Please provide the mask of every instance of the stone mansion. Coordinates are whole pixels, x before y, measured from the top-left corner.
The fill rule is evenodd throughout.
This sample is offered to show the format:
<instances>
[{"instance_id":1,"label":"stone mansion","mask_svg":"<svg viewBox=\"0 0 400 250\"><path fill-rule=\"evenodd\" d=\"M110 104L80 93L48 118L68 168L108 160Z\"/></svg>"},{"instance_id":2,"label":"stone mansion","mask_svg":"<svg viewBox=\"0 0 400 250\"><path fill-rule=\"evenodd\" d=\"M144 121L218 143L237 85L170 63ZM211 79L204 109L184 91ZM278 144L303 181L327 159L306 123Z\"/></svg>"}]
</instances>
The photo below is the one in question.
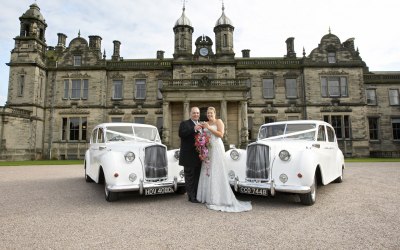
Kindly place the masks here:
<instances>
[{"instance_id":1,"label":"stone mansion","mask_svg":"<svg viewBox=\"0 0 400 250\"><path fill-rule=\"evenodd\" d=\"M234 26L222 7L221 17L215 17L214 36L192 37L194 29L190 20L185 14L185 7L175 23L171 19L171 34L174 38L174 52L171 58L164 57L164 52L160 49L152 59L125 59L120 54L121 41L114 41L112 58L107 58L102 51L100 36L76 37L67 42L67 35L58 32L58 43L54 46L48 45L45 40L47 24L38 6L35 2L19 19L20 25L8 65L10 69L7 101L4 107L0 107L0 160L59 159L83 159L89 140L91 131L97 124L105 122L131 122L151 124L158 127L164 144L170 149L180 147L178 131L180 121L189 118L190 107L199 106L204 120L207 107L214 106L226 126L226 133L223 139L226 146L233 145L242 148L256 139L260 125L275 121L306 119L324 120L333 125L341 148L346 157L400 157L400 72L371 72L361 57L352 38L342 41L329 31L308 55L304 51L298 56L294 49L294 37L287 38L283 57L251 57L249 49L243 49L240 54L234 50Z\"/></svg>"}]
</instances>

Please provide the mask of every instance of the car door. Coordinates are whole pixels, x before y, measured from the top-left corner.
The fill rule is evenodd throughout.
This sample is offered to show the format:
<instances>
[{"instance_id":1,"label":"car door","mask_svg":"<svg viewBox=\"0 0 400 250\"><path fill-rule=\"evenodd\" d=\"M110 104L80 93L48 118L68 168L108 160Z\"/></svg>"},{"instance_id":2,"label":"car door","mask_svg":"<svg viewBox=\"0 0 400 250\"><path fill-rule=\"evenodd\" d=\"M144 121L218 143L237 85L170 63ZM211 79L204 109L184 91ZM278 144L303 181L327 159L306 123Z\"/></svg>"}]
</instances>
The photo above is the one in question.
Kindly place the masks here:
<instances>
[{"instance_id":1,"label":"car door","mask_svg":"<svg viewBox=\"0 0 400 250\"><path fill-rule=\"evenodd\" d=\"M330 170L331 172L331 163L332 157L331 155L332 151L329 144L327 137L326 128L324 125L319 125L318 128L317 139L317 143L319 146L319 150L317 151L319 155L319 162L322 175L324 180L329 176L331 175Z\"/></svg>"},{"instance_id":2,"label":"car door","mask_svg":"<svg viewBox=\"0 0 400 250\"><path fill-rule=\"evenodd\" d=\"M338 154L338 150L339 150L334 130L331 126L326 126L327 136L327 148L329 151L329 176L327 179L328 182L332 181L338 177L341 170L338 169L337 159L336 158Z\"/></svg>"},{"instance_id":3,"label":"car door","mask_svg":"<svg viewBox=\"0 0 400 250\"><path fill-rule=\"evenodd\" d=\"M99 168L100 164L100 157L103 152L104 152L105 146L105 136L103 128L98 128L93 132L94 134L92 137L92 142L89 149L90 151L90 163L91 167L90 174L93 180L98 181Z\"/></svg>"}]
</instances>

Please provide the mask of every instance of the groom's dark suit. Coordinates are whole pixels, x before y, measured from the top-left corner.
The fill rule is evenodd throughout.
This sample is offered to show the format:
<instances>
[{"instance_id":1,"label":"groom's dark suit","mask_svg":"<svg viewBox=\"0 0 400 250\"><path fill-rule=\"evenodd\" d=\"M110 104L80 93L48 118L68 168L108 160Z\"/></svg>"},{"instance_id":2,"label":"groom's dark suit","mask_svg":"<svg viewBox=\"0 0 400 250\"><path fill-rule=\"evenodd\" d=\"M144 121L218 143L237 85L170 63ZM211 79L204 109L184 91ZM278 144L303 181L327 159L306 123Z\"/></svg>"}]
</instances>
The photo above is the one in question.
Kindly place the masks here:
<instances>
[{"instance_id":1,"label":"groom's dark suit","mask_svg":"<svg viewBox=\"0 0 400 250\"><path fill-rule=\"evenodd\" d=\"M194 122L191 119L181 122L179 129L179 136L181 140L179 164L184 167L186 189L189 201L196 202L197 190L201 167L201 161L195 146L195 138L196 132L194 128L195 126Z\"/></svg>"}]
</instances>

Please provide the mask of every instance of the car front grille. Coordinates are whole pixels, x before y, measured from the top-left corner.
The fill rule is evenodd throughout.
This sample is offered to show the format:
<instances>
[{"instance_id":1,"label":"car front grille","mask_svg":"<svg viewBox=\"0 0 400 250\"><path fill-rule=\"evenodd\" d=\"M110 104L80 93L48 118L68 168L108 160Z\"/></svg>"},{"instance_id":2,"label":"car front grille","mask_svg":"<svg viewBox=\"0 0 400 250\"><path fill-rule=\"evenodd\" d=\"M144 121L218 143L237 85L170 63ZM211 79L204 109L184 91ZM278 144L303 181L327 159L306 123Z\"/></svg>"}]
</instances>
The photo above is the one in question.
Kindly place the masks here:
<instances>
[{"instance_id":1,"label":"car front grille","mask_svg":"<svg viewBox=\"0 0 400 250\"><path fill-rule=\"evenodd\" d=\"M249 145L247 149L246 172L246 177L252 179L268 179L268 172L270 163L269 162L269 147L265 145L259 144L252 144L254 145Z\"/></svg>"},{"instance_id":2,"label":"car front grille","mask_svg":"<svg viewBox=\"0 0 400 250\"><path fill-rule=\"evenodd\" d=\"M145 155L144 162L146 179L150 181L164 180L167 179L168 169L168 164L166 152L166 147L158 145L153 145L155 146L150 146L145 148Z\"/></svg>"}]
</instances>

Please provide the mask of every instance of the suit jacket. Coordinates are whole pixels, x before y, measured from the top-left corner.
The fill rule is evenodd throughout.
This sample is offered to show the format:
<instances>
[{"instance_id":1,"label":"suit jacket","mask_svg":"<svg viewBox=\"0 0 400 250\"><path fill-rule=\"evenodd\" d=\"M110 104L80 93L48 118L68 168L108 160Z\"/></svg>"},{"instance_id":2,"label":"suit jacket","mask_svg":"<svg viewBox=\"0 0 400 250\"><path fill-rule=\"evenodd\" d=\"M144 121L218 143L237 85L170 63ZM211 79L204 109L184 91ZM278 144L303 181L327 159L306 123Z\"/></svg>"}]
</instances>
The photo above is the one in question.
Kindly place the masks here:
<instances>
[{"instance_id":1,"label":"suit jacket","mask_svg":"<svg viewBox=\"0 0 400 250\"><path fill-rule=\"evenodd\" d=\"M199 157L199 154L196 149L195 144L195 136L197 132L196 132L194 128L195 126L194 122L190 119L188 120L183 121L180 123L179 132L179 136L181 139L180 154L179 161L179 165L187 167L197 167L201 165L201 161Z\"/></svg>"}]
</instances>

